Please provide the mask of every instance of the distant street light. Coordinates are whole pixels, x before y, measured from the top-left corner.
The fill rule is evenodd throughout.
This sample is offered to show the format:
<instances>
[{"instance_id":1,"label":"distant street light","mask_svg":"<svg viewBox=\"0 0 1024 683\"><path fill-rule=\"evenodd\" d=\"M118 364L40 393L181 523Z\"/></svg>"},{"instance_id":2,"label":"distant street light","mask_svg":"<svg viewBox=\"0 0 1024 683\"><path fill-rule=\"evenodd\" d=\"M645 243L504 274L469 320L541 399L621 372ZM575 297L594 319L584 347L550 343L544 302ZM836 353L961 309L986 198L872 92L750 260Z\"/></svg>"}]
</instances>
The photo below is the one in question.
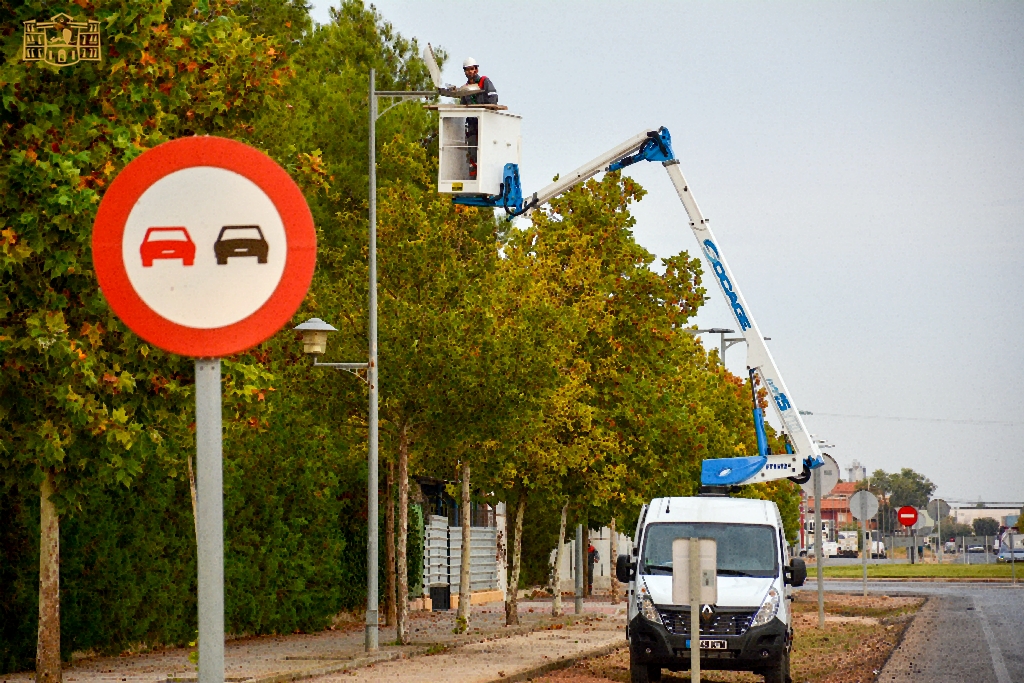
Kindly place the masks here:
<instances>
[{"instance_id":1,"label":"distant street light","mask_svg":"<svg viewBox=\"0 0 1024 683\"><path fill-rule=\"evenodd\" d=\"M735 333L734 329L718 328L711 328L707 329L687 330L688 333L695 336L704 333L712 333L720 335L720 359L724 367L725 351L732 346L745 341L744 337L726 338L725 335ZM771 337L763 337L764 340L771 340Z\"/></svg>"}]
</instances>

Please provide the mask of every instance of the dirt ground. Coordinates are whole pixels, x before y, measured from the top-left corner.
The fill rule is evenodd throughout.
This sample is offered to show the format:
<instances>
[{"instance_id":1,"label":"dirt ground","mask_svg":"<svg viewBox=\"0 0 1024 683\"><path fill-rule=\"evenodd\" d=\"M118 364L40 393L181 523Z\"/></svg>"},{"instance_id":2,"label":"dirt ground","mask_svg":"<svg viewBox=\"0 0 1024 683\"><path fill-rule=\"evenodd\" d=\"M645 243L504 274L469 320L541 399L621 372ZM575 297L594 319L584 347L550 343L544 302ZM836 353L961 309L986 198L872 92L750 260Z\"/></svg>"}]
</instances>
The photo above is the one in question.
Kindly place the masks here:
<instances>
[{"instance_id":1,"label":"dirt ground","mask_svg":"<svg viewBox=\"0 0 1024 683\"><path fill-rule=\"evenodd\" d=\"M798 683L868 683L874 680L916 612L923 602L922 598L825 594L826 626L824 631L818 630L816 593L808 591L797 592L794 604L794 628L796 632L791 667L794 681ZM571 667L533 680L551 683L600 683L608 681L629 682L629 657L626 649L602 658L581 662ZM749 673L702 671L702 681L720 683L752 683L762 681L761 677ZM690 681L689 672L666 672L662 674L665 683Z\"/></svg>"}]
</instances>

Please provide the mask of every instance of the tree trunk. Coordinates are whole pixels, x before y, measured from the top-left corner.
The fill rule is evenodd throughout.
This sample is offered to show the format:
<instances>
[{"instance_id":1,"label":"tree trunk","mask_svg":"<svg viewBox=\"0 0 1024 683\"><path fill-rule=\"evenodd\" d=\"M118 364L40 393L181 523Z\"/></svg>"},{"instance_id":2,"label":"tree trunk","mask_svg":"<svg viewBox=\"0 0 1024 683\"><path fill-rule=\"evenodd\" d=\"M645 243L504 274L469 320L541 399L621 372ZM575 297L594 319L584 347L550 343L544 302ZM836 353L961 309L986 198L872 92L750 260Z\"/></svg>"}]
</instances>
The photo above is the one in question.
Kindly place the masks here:
<instances>
[{"instance_id":1,"label":"tree trunk","mask_svg":"<svg viewBox=\"0 0 1024 683\"><path fill-rule=\"evenodd\" d=\"M468 461L464 461L462 465L461 514L461 530L462 542L460 564L460 585L458 611L455 630L460 633L464 633L468 630L471 612L471 588L470 584L471 556L471 534L470 467Z\"/></svg>"},{"instance_id":2,"label":"tree trunk","mask_svg":"<svg viewBox=\"0 0 1024 683\"><path fill-rule=\"evenodd\" d=\"M612 604L616 604L620 598L620 586L616 576L617 557L619 553L618 542L615 518L613 516L609 524L610 536L609 557L608 559L610 571L610 597Z\"/></svg>"},{"instance_id":3,"label":"tree trunk","mask_svg":"<svg viewBox=\"0 0 1024 683\"><path fill-rule=\"evenodd\" d=\"M394 626L397 620L396 609L396 570L395 517L394 462L389 460L387 464L385 504L386 508L385 531L385 572L386 576L385 605L385 617L387 626Z\"/></svg>"},{"instance_id":4,"label":"tree trunk","mask_svg":"<svg viewBox=\"0 0 1024 683\"><path fill-rule=\"evenodd\" d=\"M514 528L513 549L511 572L506 603L506 625L519 625L518 608L518 589L521 565L522 534L523 520L526 504L526 494L523 490L518 497Z\"/></svg>"},{"instance_id":5,"label":"tree trunk","mask_svg":"<svg viewBox=\"0 0 1024 683\"><path fill-rule=\"evenodd\" d=\"M397 634L397 640L399 644L407 644L408 594L408 565L407 550L408 528L408 499L409 493L408 470L409 445L408 424L404 422L400 430L399 443L398 482L398 523L397 554L397 612L396 616Z\"/></svg>"},{"instance_id":6,"label":"tree trunk","mask_svg":"<svg viewBox=\"0 0 1024 683\"><path fill-rule=\"evenodd\" d=\"M54 493L54 475L52 470L46 470L40 489L40 568L38 630L36 664L36 683L61 683L62 677L60 650L59 539L59 520L55 505L51 498Z\"/></svg>"},{"instance_id":7,"label":"tree trunk","mask_svg":"<svg viewBox=\"0 0 1024 683\"><path fill-rule=\"evenodd\" d=\"M552 604L552 616L562 616L563 612L562 606L561 581L560 571L562 564L565 541L564 542L567 519L568 501L566 501L561 511L559 531L554 564L553 581L553 592L554 596Z\"/></svg>"}]
</instances>

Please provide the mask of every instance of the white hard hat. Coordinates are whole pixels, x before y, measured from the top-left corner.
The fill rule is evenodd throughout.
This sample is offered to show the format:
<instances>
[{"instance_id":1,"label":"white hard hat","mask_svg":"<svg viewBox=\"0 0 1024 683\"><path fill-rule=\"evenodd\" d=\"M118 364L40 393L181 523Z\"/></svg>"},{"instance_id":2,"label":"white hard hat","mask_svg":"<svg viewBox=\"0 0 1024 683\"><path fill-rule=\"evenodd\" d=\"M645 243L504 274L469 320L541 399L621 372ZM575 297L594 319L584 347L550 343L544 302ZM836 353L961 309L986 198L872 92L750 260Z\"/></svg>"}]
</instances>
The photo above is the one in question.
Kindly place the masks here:
<instances>
[{"instance_id":1,"label":"white hard hat","mask_svg":"<svg viewBox=\"0 0 1024 683\"><path fill-rule=\"evenodd\" d=\"M474 67L478 67L479 65L477 61L473 57L469 57L464 60L463 69Z\"/></svg>"}]
</instances>

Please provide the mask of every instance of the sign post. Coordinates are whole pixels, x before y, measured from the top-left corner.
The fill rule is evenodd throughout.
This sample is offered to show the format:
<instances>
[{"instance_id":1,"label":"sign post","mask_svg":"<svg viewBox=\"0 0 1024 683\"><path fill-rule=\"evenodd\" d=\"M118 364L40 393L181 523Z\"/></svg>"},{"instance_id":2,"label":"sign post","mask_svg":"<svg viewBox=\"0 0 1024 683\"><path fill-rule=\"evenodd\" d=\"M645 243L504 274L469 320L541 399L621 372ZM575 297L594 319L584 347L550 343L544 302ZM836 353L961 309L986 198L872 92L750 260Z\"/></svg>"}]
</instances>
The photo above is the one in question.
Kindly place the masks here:
<instances>
[{"instance_id":1,"label":"sign post","mask_svg":"<svg viewBox=\"0 0 1024 683\"><path fill-rule=\"evenodd\" d=\"M950 514L950 506L943 499L934 499L928 502L927 509L928 513L936 522L936 534L937 544L936 553L937 561L940 565L943 560L943 548L944 544L941 531L941 520Z\"/></svg>"},{"instance_id":2,"label":"sign post","mask_svg":"<svg viewBox=\"0 0 1024 683\"><path fill-rule=\"evenodd\" d=\"M811 481L800 485L806 496L815 498L814 522L815 528L815 545L814 550L816 566L819 629L824 629L825 623L823 577L823 569L824 559L822 541L821 499L823 495L830 493L838 482L840 470L837 463L833 457L826 453L821 454L826 464L813 470Z\"/></svg>"},{"instance_id":3,"label":"sign post","mask_svg":"<svg viewBox=\"0 0 1024 683\"><path fill-rule=\"evenodd\" d=\"M224 616L223 517L221 391L221 364L219 358L195 359L197 500L197 540L199 656L200 677L202 681L222 681L224 666Z\"/></svg>"},{"instance_id":4,"label":"sign post","mask_svg":"<svg viewBox=\"0 0 1024 683\"><path fill-rule=\"evenodd\" d=\"M897 512L897 518L900 524L909 530L915 526L918 520L918 512L913 506L902 506ZM913 539L914 544L909 550L908 555L908 559L911 564L914 564L914 554L916 551L916 535Z\"/></svg>"},{"instance_id":5,"label":"sign post","mask_svg":"<svg viewBox=\"0 0 1024 683\"><path fill-rule=\"evenodd\" d=\"M691 683L700 683L700 623L703 618L707 618L710 624L714 617L717 601L717 543L715 539L699 538L678 538L673 540L672 551L673 565L672 588L672 602L678 605L689 605L690 619L690 629L689 638Z\"/></svg>"},{"instance_id":6,"label":"sign post","mask_svg":"<svg viewBox=\"0 0 1024 683\"><path fill-rule=\"evenodd\" d=\"M224 683L224 605L221 357L243 351L268 339L288 322L306 295L315 268L316 240L312 217L301 191L278 164L258 150L235 141L208 135L173 140L149 150L128 164L110 185L97 211L92 238L93 258L100 287L114 312L137 336L166 351L195 358L199 668L199 683Z\"/></svg>"},{"instance_id":7,"label":"sign post","mask_svg":"<svg viewBox=\"0 0 1024 683\"><path fill-rule=\"evenodd\" d=\"M879 504L876 496L867 490L860 490L850 497L850 508L853 516L862 522L863 531L862 552L863 579L862 584L863 595L867 596L867 570L868 558L872 550L873 543L870 539L870 533L868 527L868 520L874 517L878 510Z\"/></svg>"}]
</instances>

